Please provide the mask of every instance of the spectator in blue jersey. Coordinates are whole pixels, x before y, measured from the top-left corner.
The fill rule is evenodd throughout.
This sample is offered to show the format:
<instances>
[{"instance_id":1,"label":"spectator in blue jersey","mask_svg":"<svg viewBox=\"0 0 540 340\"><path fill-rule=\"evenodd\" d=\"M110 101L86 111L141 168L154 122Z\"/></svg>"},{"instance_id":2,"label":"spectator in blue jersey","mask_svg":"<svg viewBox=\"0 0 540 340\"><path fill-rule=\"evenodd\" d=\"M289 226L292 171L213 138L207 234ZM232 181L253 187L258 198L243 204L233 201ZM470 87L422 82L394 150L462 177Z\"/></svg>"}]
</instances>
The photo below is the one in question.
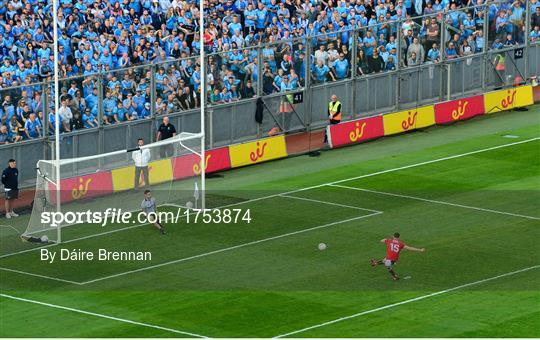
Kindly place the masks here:
<instances>
[{"instance_id":1,"label":"spectator in blue jersey","mask_svg":"<svg viewBox=\"0 0 540 340\"><path fill-rule=\"evenodd\" d=\"M220 103L227 103L232 102L232 96L226 87L224 87L220 95L220 100L219 98Z\"/></svg>"},{"instance_id":2,"label":"spectator in blue jersey","mask_svg":"<svg viewBox=\"0 0 540 340\"><path fill-rule=\"evenodd\" d=\"M281 82L281 86L280 90L281 92L285 92L290 91L294 89L294 85L290 82L289 77L286 75L284 75L282 80Z\"/></svg>"},{"instance_id":3,"label":"spectator in blue jersey","mask_svg":"<svg viewBox=\"0 0 540 340\"><path fill-rule=\"evenodd\" d=\"M480 53L483 52L485 44L485 40L483 36L483 31L481 30L479 30L474 33L475 41L475 51L476 53Z\"/></svg>"},{"instance_id":4,"label":"spectator in blue jersey","mask_svg":"<svg viewBox=\"0 0 540 340\"><path fill-rule=\"evenodd\" d=\"M9 133L8 129L6 125L0 125L0 145L8 144L8 143L12 142L12 139Z\"/></svg>"},{"instance_id":5,"label":"spectator in blue jersey","mask_svg":"<svg viewBox=\"0 0 540 340\"><path fill-rule=\"evenodd\" d=\"M390 55L389 55L386 63L385 64L385 70L388 71L392 71L396 69L396 66L395 62L396 58L394 56Z\"/></svg>"},{"instance_id":6,"label":"spectator in blue jersey","mask_svg":"<svg viewBox=\"0 0 540 340\"><path fill-rule=\"evenodd\" d=\"M140 112L142 109L146 101L146 99L143 93L141 88L137 88L135 95L133 97L133 101L134 107L137 112Z\"/></svg>"},{"instance_id":7,"label":"spectator in blue jersey","mask_svg":"<svg viewBox=\"0 0 540 340\"><path fill-rule=\"evenodd\" d=\"M433 43L433 44L431 48L428 52L427 57L428 61L435 63L436 63L440 62L441 54L437 43Z\"/></svg>"},{"instance_id":8,"label":"spectator in blue jersey","mask_svg":"<svg viewBox=\"0 0 540 340\"><path fill-rule=\"evenodd\" d=\"M506 37L506 39L503 45L506 47L517 45L518 45L517 41L514 40L512 34L508 34Z\"/></svg>"},{"instance_id":9,"label":"spectator in blue jersey","mask_svg":"<svg viewBox=\"0 0 540 340\"><path fill-rule=\"evenodd\" d=\"M102 103L104 115L104 121L109 124L114 123L114 110L116 109L117 105L117 99L112 96L112 92L108 89L106 92L105 98Z\"/></svg>"},{"instance_id":10,"label":"spectator in blue jersey","mask_svg":"<svg viewBox=\"0 0 540 340\"><path fill-rule=\"evenodd\" d=\"M39 119L37 118L36 117L35 113L30 113L28 116L24 125L25 131L25 136L27 139L31 139L38 138L42 136L42 125Z\"/></svg>"},{"instance_id":11,"label":"spectator in blue jersey","mask_svg":"<svg viewBox=\"0 0 540 340\"><path fill-rule=\"evenodd\" d=\"M258 19L257 12L254 8L252 3L248 4L247 8L244 12L244 29L246 34L250 31L255 30L256 28L256 22Z\"/></svg>"},{"instance_id":12,"label":"spectator in blue jersey","mask_svg":"<svg viewBox=\"0 0 540 340\"><path fill-rule=\"evenodd\" d=\"M123 102L119 101L118 101L115 108L113 109L112 122L113 123L118 123L131 120L131 118L128 113L127 109L124 106Z\"/></svg>"},{"instance_id":13,"label":"spectator in blue jersey","mask_svg":"<svg viewBox=\"0 0 540 340\"><path fill-rule=\"evenodd\" d=\"M329 75L335 82L335 78L328 67L328 66L323 63L322 60L319 60L313 69L312 74L313 80L317 83L323 83L327 81Z\"/></svg>"},{"instance_id":14,"label":"spectator in blue jersey","mask_svg":"<svg viewBox=\"0 0 540 340\"><path fill-rule=\"evenodd\" d=\"M514 1L511 8L507 10L508 19L512 26L511 32L512 36L512 40L516 41L518 43L524 43L523 38L522 40L523 35L523 31L525 26L525 8L520 1Z\"/></svg>"},{"instance_id":15,"label":"spectator in blue jersey","mask_svg":"<svg viewBox=\"0 0 540 340\"><path fill-rule=\"evenodd\" d=\"M416 37L424 47L424 52L415 49L417 63L430 59L427 55L433 44L440 42L442 20L447 20L448 38L458 31L458 43L454 42L457 55L462 54L462 43L466 41L472 53L483 52L486 46L482 32L484 24L494 28L499 39L491 47L496 48L523 43L525 24L525 1L500 1L487 3L488 16L484 19L483 8L463 10L467 6L484 5L485 1L438 0L432 1L395 0L370 2L365 0L311 1L267 0L252 2L244 0L210 0L204 13L207 25L204 29L204 41L198 41L198 7L193 1L167 0L61 0L58 14L60 33L59 41L60 77L85 75L67 90L74 99L78 88L84 100L74 100L73 111L90 106L93 116L97 114L96 74L105 79L104 87L111 91L112 102L105 106L114 108L141 85L141 102L134 99L138 115L144 108L144 104L150 100L146 93L150 78L142 68L127 72L115 72L118 68L161 63L153 75L158 95L172 111L188 84L193 94L199 91L201 75L196 69L197 61L184 62L184 58L198 56L203 44L207 53L215 53L216 72L213 83L209 83L208 91L221 93L225 85L229 93L234 85L239 93L243 93L248 80L257 85L257 76L262 77L264 93L282 91L272 86L279 68L293 84L292 68L299 78L297 83L302 86L307 68L319 72L318 79L342 79L344 71L349 75L353 56L345 55L343 63L323 51L314 59L302 54L308 39L315 50L333 43L340 54L343 46L352 47L352 36L358 37L357 46L364 54L362 70L378 47L379 57L387 64L391 55L398 64L395 38L401 29L402 63L413 51L408 50ZM23 84L29 88L37 81L51 79L53 68L53 32L51 3L41 0L13 0L0 7L0 89ZM234 47L241 48L263 44L263 60L269 64L271 76L258 73L254 53L232 52ZM531 0L529 6L533 12L529 23L531 40L538 41L538 0ZM219 75L222 66L234 72L235 82L225 82ZM181 57L177 70L176 81L168 76L171 63ZM433 15L422 22L411 17L421 14ZM53 102L52 94L47 94L41 102ZM15 104L20 100L20 92L13 91ZM355 29L365 27L353 35L346 29ZM318 66L319 56L324 59L323 66ZM162 66L166 69L162 75L158 68ZM300 39L293 43L285 42L290 39ZM402 20L400 25L389 21ZM32 90L41 92L41 85ZM506 40L508 33L513 39ZM110 117L110 110L104 114Z\"/></svg>"},{"instance_id":16,"label":"spectator in blue jersey","mask_svg":"<svg viewBox=\"0 0 540 340\"><path fill-rule=\"evenodd\" d=\"M447 47L445 50L445 55L446 59L453 59L458 58L459 55L454 43L455 42L449 42Z\"/></svg>"},{"instance_id":17,"label":"spectator in blue jersey","mask_svg":"<svg viewBox=\"0 0 540 340\"><path fill-rule=\"evenodd\" d=\"M143 108L138 115L138 119L143 119L150 118L151 114L151 104L148 102L146 102Z\"/></svg>"},{"instance_id":18,"label":"spectator in blue jersey","mask_svg":"<svg viewBox=\"0 0 540 340\"><path fill-rule=\"evenodd\" d=\"M284 72L281 68L280 70L279 68L278 73L274 78L273 87L274 85L275 91L280 91L282 87L282 83L284 75Z\"/></svg>"},{"instance_id":19,"label":"spectator in blue jersey","mask_svg":"<svg viewBox=\"0 0 540 340\"><path fill-rule=\"evenodd\" d=\"M382 58L385 63L387 63L388 59L388 58L390 55L390 53L386 50L385 45L380 45L380 46L376 48L378 49L380 57Z\"/></svg>"},{"instance_id":20,"label":"spectator in blue jersey","mask_svg":"<svg viewBox=\"0 0 540 340\"><path fill-rule=\"evenodd\" d=\"M534 28L533 29L531 33L531 38L535 38L534 42L538 41L539 28L538 30L537 27L540 27L540 2L536 0L534 4L536 5L534 12L534 13L531 14L530 23L530 27ZM531 4L531 10L532 12L532 8L533 4Z\"/></svg>"},{"instance_id":21,"label":"spectator in blue jersey","mask_svg":"<svg viewBox=\"0 0 540 340\"><path fill-rule=\"evenodd\" d=\"M501 49L505 46L504 45L498 37L493 43L491 47L491 49L495 50L500 49Z\"/></svg>"},{"instance_id":22,"label":"spectator in blue jersey","mask_svg":"<svg viewBox=\"0 0 540 340\"><path fill-rule=\"evenodd\" d=\"M363 40L363 45L366 56L369 57L373 55L374 48L378 45L377 44L376 40L372 35L371 31L367 31L365 38Z\"/></svg>"},{"instance_id":23,"label":"spectator in blue jersey","mask_svg":"<svg viewBox=\"0 0 540 340\"><path fill-rule=\"evenodd\" d=\"M496 27L496 31L498 38L502 40L506 35L506 33L511 32L512 30L512 25L509 21L505 11L501 10L495 22Z\"/></svg>"},{"instance_id":24,"label":"spectator in blue jersey","mask_svg":"<svg viewBox=\"0 0 540 340\"><path fill-rule=\"evenodd\" d=\"M333 67L334 73L337 79L344 79L348 77L349 75L350 66L348 61L345 57L343 53L339 53L339 59L335 61L334 62Z\"/></svg>"},{"instance_id":25,"label":"spectator in blue jersey","mask_svg":"<svg viewBox=\"0 0 540 340\"><path fill-rule=\"evenodd\" d=\"M82 118L83 123L85 128L93 128L98 126L98 122L96 118L92 113L93 112L89 109L91 108L86 108L83 113Z\"/></svg>"},{"instance_id":26,"label":"spectator in blue jersey","mask_svg":"<svg viewBox=\"0 0 540 340\"><path fill-rule=\"evenodd\" d=\"M535 26L532 31L531 31L529 36L531 40L531 42L535 43L540 41L540 26Z\"/></svg>"},{"instance_id":27,"label":"spectator in blue jersey","mask_svg":"<svg viewBox=\"0 0 540 340\"><path fill-rule=\"evenodd\" d=\"M155 74L156 90L159 96L163 92L164 88L164 79L168 76L165 74L165 70L164 67L159 67L158 72Z\"/></svg>"}]
</instances>

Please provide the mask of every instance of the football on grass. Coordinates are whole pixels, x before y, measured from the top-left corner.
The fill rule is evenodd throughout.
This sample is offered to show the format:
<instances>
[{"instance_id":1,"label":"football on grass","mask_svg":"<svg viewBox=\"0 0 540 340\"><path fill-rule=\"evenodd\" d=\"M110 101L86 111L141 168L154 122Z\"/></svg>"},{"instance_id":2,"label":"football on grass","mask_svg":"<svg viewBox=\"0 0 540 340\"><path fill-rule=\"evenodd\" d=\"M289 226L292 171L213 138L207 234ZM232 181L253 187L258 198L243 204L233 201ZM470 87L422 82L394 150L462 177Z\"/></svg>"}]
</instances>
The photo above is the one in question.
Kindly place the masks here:
<instances>
[{"instance_id":1,"label":"football on grass","mask_svg":"<svg viewBox=\"0 0 540 340\"><path fill-rule=\"evenodd\" d=\"M318 247L319 251L320 249L321 251L326 249L327 247L328 246L324 243L319 243Z\"/></svg>"},{"instance_id":2,"label":"football on grass","mask_svg":"<svg viewBox=\"0 0 540 340\"><path fill-rule=\"evenodd\" d=\"M42 243L48 243L49 240L47 235L43 235L40 239Z\"/></svg>"}]
</instances>

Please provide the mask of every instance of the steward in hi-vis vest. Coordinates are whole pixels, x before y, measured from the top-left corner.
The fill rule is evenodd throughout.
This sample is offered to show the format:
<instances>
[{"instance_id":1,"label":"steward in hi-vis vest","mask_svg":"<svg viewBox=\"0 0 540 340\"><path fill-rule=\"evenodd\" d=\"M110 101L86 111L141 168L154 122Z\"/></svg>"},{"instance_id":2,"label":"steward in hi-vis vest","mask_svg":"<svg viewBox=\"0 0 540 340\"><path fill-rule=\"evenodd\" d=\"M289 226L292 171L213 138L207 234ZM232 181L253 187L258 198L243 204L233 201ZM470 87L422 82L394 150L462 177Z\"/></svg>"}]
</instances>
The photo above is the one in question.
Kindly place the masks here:
<instances>
[{"instance_id":1,"label":"steward in hi-vis vest","mask_svg":"<svg viewBox=\"0 0 540 340\"><path fill-rule=\"evenodd\" d=\"M505 56L501 54L497 54L494 61L495 65L495 69L498 71L505 71Z\"/></svg>"},{"instance_id":2,"label":"steward in hi-vis vest","mask_svg":"<svg viewBox=\"0 0 540 340\"><path fill-rule=\"evenodd\" d=\"M499 84L501 87L504 86L506 81L506 59L504 55L500 53L496 55L494 60L493 63L495 70L496 73L498 77Z\"/></svg>"},{"instance_id":3,"label":"steward in hi-vis vest","mask_svg":"<svg viewBox=\"0 0 540 340\"><path fill-rule=\"evenodd\" d=\"M342 118L342 106L341 102L337 100L337 97L334 93L331 97L331 100L328 105L328 116L330 125L334 125L340 123ZM324 140L324 144L328 143L328 139L327 130L325 133Z\"/></svg>"},{"instance_id":4,"label":"steward in hi-vis vest","mask_svg":"<svg viewBox=\"0 0 540 340\"><path fill-rule=\"evenodd\" d=\"M342 117L341 116L342 106L341 102L337 100L337 96L336 95L332 95L331 100L329 103L328 108L328 113L330 124L336 124L340 123Z\"/></svg>"}]
</instances>

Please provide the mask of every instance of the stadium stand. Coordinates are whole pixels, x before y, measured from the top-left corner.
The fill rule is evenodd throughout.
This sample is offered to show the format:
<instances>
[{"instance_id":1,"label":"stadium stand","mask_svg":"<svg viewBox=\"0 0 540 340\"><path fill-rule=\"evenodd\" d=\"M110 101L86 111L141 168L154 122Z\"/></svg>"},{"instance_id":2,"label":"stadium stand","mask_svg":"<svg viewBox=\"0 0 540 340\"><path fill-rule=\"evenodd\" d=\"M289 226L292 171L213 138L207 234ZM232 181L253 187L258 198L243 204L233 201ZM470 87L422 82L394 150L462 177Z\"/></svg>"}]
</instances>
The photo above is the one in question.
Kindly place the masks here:
<instances>
[{"instance_id":1,"label":"stadium stand","mask_svg":"<svg viewBox=\"0 0 540 340\"><path fill-rule=\"evenodd\" d=\"M101 109L103 113L102 124L112 124L198 108L201 76L197 58L202 47L208 54L208 101L212 106L254 97L257 92L265 95L295 90L309 83L323 83L376 72L383 72L480 53L486 48L496 49L523 44L527 35L533 42L540 40L540 6L537 0L530 0L530 25L526 25L525 1L441 0L377 0L327 0L209 0L204 14L208 24L204 29L204 43L198 40L198 7L194 0L60 0L59 18L59 61L62 80L61 98L64 105L61 109L62 131L97 127ZM54 133L54 102L50 84L53 67L51 2L44 0L2 0L0 8L0 102L0 143L43 137L43 124L48 123L48 133ZM257 47L262 47L260 56Z\"/></svg>"}]
</instances>

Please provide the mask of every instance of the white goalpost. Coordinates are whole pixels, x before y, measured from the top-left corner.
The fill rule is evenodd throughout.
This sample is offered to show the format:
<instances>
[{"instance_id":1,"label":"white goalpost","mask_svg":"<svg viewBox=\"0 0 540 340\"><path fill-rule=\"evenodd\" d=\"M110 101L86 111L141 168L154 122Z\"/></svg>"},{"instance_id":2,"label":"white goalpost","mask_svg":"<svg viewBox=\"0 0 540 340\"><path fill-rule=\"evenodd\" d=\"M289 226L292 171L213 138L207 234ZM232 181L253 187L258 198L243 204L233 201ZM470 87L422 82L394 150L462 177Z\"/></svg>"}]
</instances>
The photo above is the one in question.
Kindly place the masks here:
<instances>
[{"instance_id":1,"label":"white goalpost","mask_svg":"<svg viewBox=\"0 0 540 340\"><path fill-rule=\"evenodd\" d=\"M203 193L206 191L205 170L206 166L204 163L206 159L205 156L205 106L207 89L206 86L206 79L207 75L205 69L205 57L204 59L205 52L204 29L204 0L199 0L199 31L200 53L201 84L200 87L200 133L202 134L201 141L201 150L202 168L201 189ZM201 209L206 209L206 201L204 193L201 198Z\"/></svg>"},{"instance_id":2,"label":"white goalpost","mask_svg":"<svg viewBox=\"0 0 540 340\"><path fill-rule=\"evenodd\" d=\"M53 69L54 85L54 96L55 118L55 149L56 171L56 177L58 180L56 184L57 193L56 194L56 210L59 214L61 212L60 199L60 194L61 186L59 178L60 178L60 138L59 107L60 109L59 100L59 68L58 61L59 63L58 52L58 0L53 0L53 59L54 65ZM61 232L59 227L56 237L59 243L61 241Z\"/></svg>"},{"instance_id":3,"label":"white goalpost","mask_svg":"<svg viewBox=\"0 0 540 340\"><path fill-rule=\"evenodd\" d=\"M128 212L137 208L136 201L140 200L140 195L134 198L127 185L119 184L118 173L134 166L129 157L131 150L122 150L105 154L69 159L60 159L60 105L58 39L58 0L53 0L53 73L54 87L52 92L54 96L55 123L53 160L40 160L37 165L36 190L31 217L24 235L33 236L46 235L50 241L61 243L63 239L63 227L74 224L65 222L54 226L42 222L43 213L56 213L60 215L72 212L81 212L85 209L104 209L108 205L117 205L119 209L125 208ZM170 163L170 173L150 176L150 183L146 183L148 188L160 190L160 203L183 206L189 198L188 191L195 200L199 209L206 209L205 142L205 126L206 80L204 26L204 0L199 0L199 28L201 81L200 88L200 133L181 133L175 137L141 147L152 151L152 161L161 165ZM103 186L86 187L89 182L102 180L110 177L110 188ZM201 170L199 174L190 173L182 166L198 162ZM160 150L171 147L164 157ZM185 184L190 181L191 186Z\"/></svg>"}]
</instances>

